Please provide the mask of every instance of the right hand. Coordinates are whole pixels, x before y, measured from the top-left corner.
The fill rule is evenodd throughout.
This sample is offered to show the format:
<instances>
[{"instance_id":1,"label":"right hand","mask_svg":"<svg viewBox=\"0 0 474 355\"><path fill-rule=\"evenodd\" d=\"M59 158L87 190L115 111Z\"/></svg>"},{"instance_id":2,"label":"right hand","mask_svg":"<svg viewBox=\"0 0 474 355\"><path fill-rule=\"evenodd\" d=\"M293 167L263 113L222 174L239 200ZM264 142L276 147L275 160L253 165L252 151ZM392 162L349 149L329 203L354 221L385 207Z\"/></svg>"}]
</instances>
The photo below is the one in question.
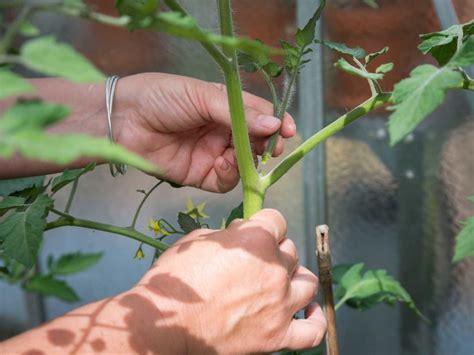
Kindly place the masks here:
<instances>
[{"instance_id":1,"label":"right hand","mask_svg":"<svg viewBox=\"0 0 474 355\"><path fill-rule=\"evenodd\" d=\"M158 308L152 313L162 315L162 319L148 319L145 312L141 321L143 327L141 344L152 352L166 353L163 342L170 341L174 353L211 354L270 352L285 349L295 350L313 347L320 343L326 331L326 321L320 306L312 302L318 287L318 279L312 272L299 264L295 245L286 235L286 223L282 215L275 210L266 209L256 213L249 221L235 220L226 230L197 230L184 237L163 254L132 291L147 296L148 301ZM293 319L295 312L306 307L305 319ZM160 323L159 329L145 325Z\"/></svg>"}]
</instances>

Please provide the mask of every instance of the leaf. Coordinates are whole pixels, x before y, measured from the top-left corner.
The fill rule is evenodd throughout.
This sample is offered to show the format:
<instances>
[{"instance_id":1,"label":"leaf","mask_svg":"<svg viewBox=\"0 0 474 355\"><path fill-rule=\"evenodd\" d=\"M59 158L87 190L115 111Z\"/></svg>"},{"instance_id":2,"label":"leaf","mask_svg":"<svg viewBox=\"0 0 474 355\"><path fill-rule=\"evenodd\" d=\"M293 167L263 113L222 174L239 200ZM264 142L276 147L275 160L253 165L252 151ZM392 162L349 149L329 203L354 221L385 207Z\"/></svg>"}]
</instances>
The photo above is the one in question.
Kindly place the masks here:
<instances>
[{"instance_id":1,"label":"leaf","mask_svg":"<svg viewBox=\"0 0 474 355\"><path fill-rule=\"evenodd\" d=\"M36 261L36 259L42 239L42 235L46 224L46 217L48 213L48 209L53 206L53 200L46 195L40 195L34 202L23 211L12 214L5 219L0 225L0 241L3 241L2 247L5 254L15 260L27 267L33 266Z\"/></svg>"},{"instance_id":2,"label":"leaf","mask_svg":"<svg viewBox=\"0 0 474 355\"><path fill-rule=\"evenodd\" d=\"M389 72L393 69L394 65L393 63L385 63L387 64L383 64L376 68L376 73L380 73L385 74Z\"/></svg>"},{"instance_id":3,"label":"leaf","mask_svg":"<svg viewBox=\"0 0 474 355\"><path fill-rule=\"evenodd\" d=\"M13 196L8 196L6 197L0 201L0 211L9 209L14 208L23 207L25 204L25 199L21 197Z\"/></svg>"},{"instance_id":4,"label":"leaf","mask_svg":"<svg viewBox=\"0 0 474 355\"><path fill-rule=\"evenodd\" d=\"M193 231L193 230L200 229L200 225L191 217L183 212L179 212L178 215L178 223L182 229L185 233L189 233Z\"/></svg>"},{"instance_id":5,"label":"leaf","mask_svg":"<svg viewBox=\"0 0 474 355\"><path fill-rule=\"evenodd\" d=\"M465 223L465 225L456 238L456 242L453 259L453 262L456 263L460 261L469 256L474 256L474 217L470 217Z\"/></svg>"},{"instance_id":6,"label":"leaf","mask_svg":"<svg viewBox=\"0 0 474 355\"><path fill-rule=\"evenodd\" d=\"M283 67L279 65L276 62L270 61L261 68L271 77L275 78L280 76L283 70Z\"/></svg>"},{"instance_id":7,"label":"leaf","mask_svg":"<svg viewBox=\"0 0 474 355\"><path fill-rule=\"evenodd\" d=\"M452 58L446 66L453 68L460 67L464 67L469 65L474 64L474 37L469 37L459 50Z\"/></svg>"},{"instance_id":8,"label":"leaf","mask_svg":"<svg viewBox=\"0 0 474 355\"><path fill-rule=\"evenodd\" d=\"M72 274L83 271L95 265L101 258L103 254L101 253L90 253L86 254L78 252L76 253L62 255L58 260L53 262L50 268L50 272L55 275L67 275Z\"/></svg>"},{"instance_id":9,"label":"leaf","mask_svg":"<svg viewBox=\"0 0 474 355\"><path fill-rule=\"evenodd\" d=\"M67 302L76 302L80 300L78 296L74 290L65 282L61 280L56 279L51 276L40 275L36 275L25 285L25 289L30 292L36 292L46 296L52 296L60 299Z\"/></svg>"},{"instance_id":10,"label":"leaf","mask_svg":"<svg viewBox=\"0 0 474 355\"><path fill-rule=\"evenodd\" d=\"M43 186L44 182L44 176L38 176L36 177L23 178L15 179L10 179L0 180L0 196L7 196L10 194L32 187L36 187Z\"/></svg>"},{"instance_id":11,"label":"leaf","mask_svg":"<svg viewBox=\"0 0 474 355\"><path fill-rule=\"evenodd\" d=\"M230 225L232 221L238 218L243 218L243 202L241 202L237 207L233 208L227 219L225 223L225 228L226 228Z\"/></svg>"},{"instance_id":12,"label":"leaf","mask_svg":"<svg viewBox=\"0 0 474 355\"><path fill-rule=\"evenodd\" d=\"M19 33L27 37L32 37L36 36L40 34L40 30L29 21L28 20L24 20L20 25L19 29Z\"/></svg>"},{"instance_id":13,"label":"leaf","mask_svg":"<svg viewBox=\"0 0 474 355\"><path fill-rule=\"evenodd\" d=\"M365 310L379 303L384 303L392 305L397 301L405 304L410 309L421 317L426 319L421 313L415 305L412 299L405 289L394 279L383 270L368 270L362 276L362 271L364 267L364 263L359 263L354 265L341 277L340 284L336 292L336 296L339 300L336 308L338 308L344 303L361 310Z\"/></svg>"},{"instance_id":14,"label":"leaf","mask_svg":"<svg viewBox=\"0 0 474 355\"><path fill-rule=\"evenodd\" d=\"M81 169L76 169L72 170L66 169L61 175L54 178L52 182L52 191L55 192L61 189L81 176L91 171L95 168L96 164L94 163L90 163L85 167Z\"/></svg>"},{"instance_id":15,"label":"leaf","mask_svg":"<svg viewBox=\"0 0 474 355\"><path fill-rule=\"evenodd\" d=\"M353 265L354 264L340 264L333 267L331 271L332 275L332 280L333 284L339 284L341 280L344 275Z\"/></svg>"},{"instance_id":16,"label":"leaf","mask_svg":"<svg viewBox=\"0 0 474 355\"><path fill-rule=\"evenodd\" d=\"M474 20L471 20L470 22L458 25L454 25L445 30L420 35L422 41L418 47L420 51L424 54L430 53L438 62L442 66L446 64L453 56L456 52L457 48L457 39L459 36L468 37L474 34Z\"/></svg>"},{"instance_id":17,"label":"leaf","mask_svg":"<svg viewBox=\"0 0 474 355\"><path fill-rule=\"evenodd\" d=\"M392 146L395 144L417 127L417 126L425 117L436 109L444 100L446 90L457 86L463 79L461 73L452 70L448 68L443 68L439 69L432 65L425 64L417 67L412 71L409 78L403 80L395 85L391 100L396 105L394 106L395 112L390 116L389 123L390 141Z\"/></svg>"},{"instance_id":18,"label":"leaf","mask_svg":"<svg viewBox=\"0 0 474 355\"><path fill-rule=\"evenodd\" d=\"M389 49L389 47L384 47L384 48L376 52L371 53L369 54L365 57L365 61L366 65L367 65L380 56L387 53Z\"/></svg>"},{"instance_id":19,"label":"leaf","mask_svg":"<svg viewBox=\"0 0 474 355\"><path fill-rule=\"evenodd\" d=\"M363 0L364 3L370 7L374 9L378 9L379 7L379 6L376 0Z\"/></svg>"},{"instance_id":20,"label":"leaf","mask_svg":"<svg viewBox=\"0 0 474 355\"><path fill-rule=\"evenodd\" d=\"M8 97L33 92L34 90L33 86L26 80L20 76L10 71L2 70L0 72L0 100L4 99Z\"/></svg>"},{"instance_id":21,"label":"leaf","mask_svg":"<svg viewBox=\"0 0 474 355\"><path fill-rule=\"evenodd\" d=\"M260 67L251 56L245 53L239 52L237 56L238 56L238 61L240 68L246 72L252 73L257 71Z\"/></svg>"},{"instance_id":22,"label":"leaf","mask_svg":"<svg viewBox=\"0 0 474 355\"><path fill-rule=\"evenodd\" d=\"M366 55L365 50L359 47L351 48L347 47L346 44L342 43L338 43L326 40L317 40L314 42L321 44L342 54L344 54L357 58L361 58L365 56Z\"/></svg>"},{"instance_id":23,"label":"leaf","mask_svg":"<svg viewBox=\"0 0 474 355\"><path fill-rule=\"evenodd\" d=\"M24 44L21 49L21 58L24 65L33 70L51 76L60 76L75 82L92 82L104 80L104 75L83 56L74 50L70 45L62 43L58 43L53 36L46 36L35 39L29 41Z\"/></svg>"},{"instance_id":24,"label":"leaf","mask_svg":"<svg viewBox=\"0 0 474 355\"><path fill-rule=\"evenodd\" d=\"M317 22L321 16L323 11L326 4L326 0L321 0L319 6L313 15L306 24L303 29L298 29L296 35L296 42L298 46L302 48L307 46L311 44L315 38L315 34L316 26Z\"/></svg>"},{"instance_id":25,"label":"leaf","mask_svg":"<svg viewBox=\"0 0 474 355\"><path fill-rule=\"evenodd\" d=\"M370 73L366 72L359 68L355 67L346 61L345 59L341 58L335 63L335 67L336 67L352 75L358 76L364 78L372 80L378 80L383 78L383 74L377 73Z\"/></svg>"},{"instance_id":26,"label":"leaf","mask_svg":"<svg viewBox=\"0 0 474 355\"><path fill-rule=\"evenodd\" d=\"M0 131L4 134L14 134L17 130L41 129L64 118L71 112L67 107L60 105L52 104L36 100L20 100L6 111L0 118Z\"/></svg>"},{"instance_id":27,"label":"leaf","mask_svg":"<svg viewBox=\"0 0 474 355\"><path fill-rule=\"evenodd\" d=\"M128 27L132 30L140 27L140 21L152 15L157 11L159 4L159 0L116 0L115 5L121 16L125 16L123 15L129 16L132 20Z\"/></svg>"},{"instance_id":28,"label":"leaf","mask_svg":"<svg viewBox=\"0 0 474 355\"><path fill-rule=\"evenodd\" d=\"M258 63L268 62L270 55L280 55L284 53L281 50L267 46L260 41L242 37L223 36L201 29L196 20L191 17L178 12L161 12L155 16L151 22L145 21L141 27L164 32L169 33L178 37L194 40L205 43L210 43L220 45L227 49L232 48L248 54Z\"/></svg>"}]
</instances>

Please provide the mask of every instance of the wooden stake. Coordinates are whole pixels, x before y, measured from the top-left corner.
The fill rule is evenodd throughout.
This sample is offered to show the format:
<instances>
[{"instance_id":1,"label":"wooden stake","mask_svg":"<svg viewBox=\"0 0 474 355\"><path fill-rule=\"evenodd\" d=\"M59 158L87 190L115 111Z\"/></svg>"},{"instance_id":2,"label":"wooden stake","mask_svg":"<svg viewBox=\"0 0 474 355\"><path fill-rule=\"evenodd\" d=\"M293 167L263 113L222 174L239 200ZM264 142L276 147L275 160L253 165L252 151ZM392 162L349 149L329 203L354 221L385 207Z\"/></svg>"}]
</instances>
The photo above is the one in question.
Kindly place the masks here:
<instances>
[{"instance_id":1,"label":"wooden stake","mask_svg":"<svg viewBox=\"0 0 474 355\"><path fill-rule=\"evenodd\" d=\"M316 227L316 250L319 272L319 278L323 296L323 309L326 315L328 325L326 337L326 355L339 355L337 336L336 321L332 284L332 279L331 270L332 266L331 259L331 253L329 239L329 227L326 225L321 225Z\"/></svg>"}]
</instances>

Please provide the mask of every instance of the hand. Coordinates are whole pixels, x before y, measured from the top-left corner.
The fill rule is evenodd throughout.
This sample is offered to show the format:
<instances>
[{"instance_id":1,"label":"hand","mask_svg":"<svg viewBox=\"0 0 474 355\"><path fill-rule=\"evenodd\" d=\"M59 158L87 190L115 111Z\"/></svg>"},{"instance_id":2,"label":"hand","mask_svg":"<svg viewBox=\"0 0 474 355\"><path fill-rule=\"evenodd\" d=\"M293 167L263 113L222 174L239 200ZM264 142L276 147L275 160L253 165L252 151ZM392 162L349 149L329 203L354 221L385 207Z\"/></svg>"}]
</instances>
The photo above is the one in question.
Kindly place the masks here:
<instances>
[{"instance_id":1,"label":"hand","mask_svg":"<svg viewBox=\"0 0 474 355\"><path fill-rule=\"evenodd\" d=\"M318 283L317 277L307 269L298 264L298 257L294 243L286 237L286 222L278 211L266 209L257 213L248 221L236 220L225 231L197 230L183 238L162 255L153 267L130 293L128 297L131 305L135 296L137 303L129 308L138 308L146 303L154 304L156 308L136 315L136 325L144 329L135 329L134 333L139 335L135 346L145 352L155 352L154 346L159 346L164 354L167 340L174 353L211 354L270 352L285 349L297 350L316 346L322 341L326 328L326 321L318 304L310 304L315 295ZM306 319L293 319L294 313L306 306ZM139 301L140 295L148 295L148 302ZM156 340L161 333L160 342ZM158 328L153 324L161 324Z\"/></svg>"},{"instance_id":2,"label":"hand","mask_svg":"<svg viewBox=\"0 0 474 355\"><path fill-rule=\"evenodd\" d=\"M164 171L164 178L183 185L188 185L215 192L227 192L237 185L239 178L236 161L232 144L228 104L224 86L185 77L158 73L154 74L149 73L123 78L118 83L114 106L114 129L117 141L124 146L159 165ZM272 106L270 102L248 93L243 94L247 121L254 154L262 154L269 136L281 127L280 137L274 151L275 157L283 152L283 138L292 137L296 131L294 121L287 113L281 122L272 116Z\"/></svg>"}]
</instances>

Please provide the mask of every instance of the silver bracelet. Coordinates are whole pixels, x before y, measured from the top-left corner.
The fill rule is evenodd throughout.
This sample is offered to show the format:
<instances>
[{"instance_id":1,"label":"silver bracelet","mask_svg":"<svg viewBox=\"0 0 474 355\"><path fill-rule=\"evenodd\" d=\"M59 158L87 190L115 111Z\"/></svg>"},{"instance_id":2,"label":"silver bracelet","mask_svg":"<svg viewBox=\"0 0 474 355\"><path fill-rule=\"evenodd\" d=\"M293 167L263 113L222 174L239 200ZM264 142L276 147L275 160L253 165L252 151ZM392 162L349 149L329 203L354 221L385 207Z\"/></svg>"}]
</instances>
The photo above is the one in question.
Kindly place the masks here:
<instances>
[{"instance_id":1,"label":"silver bracelet","mask_svg":"<svg viewBox=\"0 0 474 355\"><path fill-rule=\"evenodd\" d=\"M106 82L105 91L106 106L107 112L108 131L108 135L111 142L115 144L112 126L112 119L111 121L114 96L116 85L120 77L118 76L112 76L107 78ZM127 166L124 164L109 163L110 172L113 177L117 176L119 174L124 175L127 171Z\"/></svg>"}]
</instances>

